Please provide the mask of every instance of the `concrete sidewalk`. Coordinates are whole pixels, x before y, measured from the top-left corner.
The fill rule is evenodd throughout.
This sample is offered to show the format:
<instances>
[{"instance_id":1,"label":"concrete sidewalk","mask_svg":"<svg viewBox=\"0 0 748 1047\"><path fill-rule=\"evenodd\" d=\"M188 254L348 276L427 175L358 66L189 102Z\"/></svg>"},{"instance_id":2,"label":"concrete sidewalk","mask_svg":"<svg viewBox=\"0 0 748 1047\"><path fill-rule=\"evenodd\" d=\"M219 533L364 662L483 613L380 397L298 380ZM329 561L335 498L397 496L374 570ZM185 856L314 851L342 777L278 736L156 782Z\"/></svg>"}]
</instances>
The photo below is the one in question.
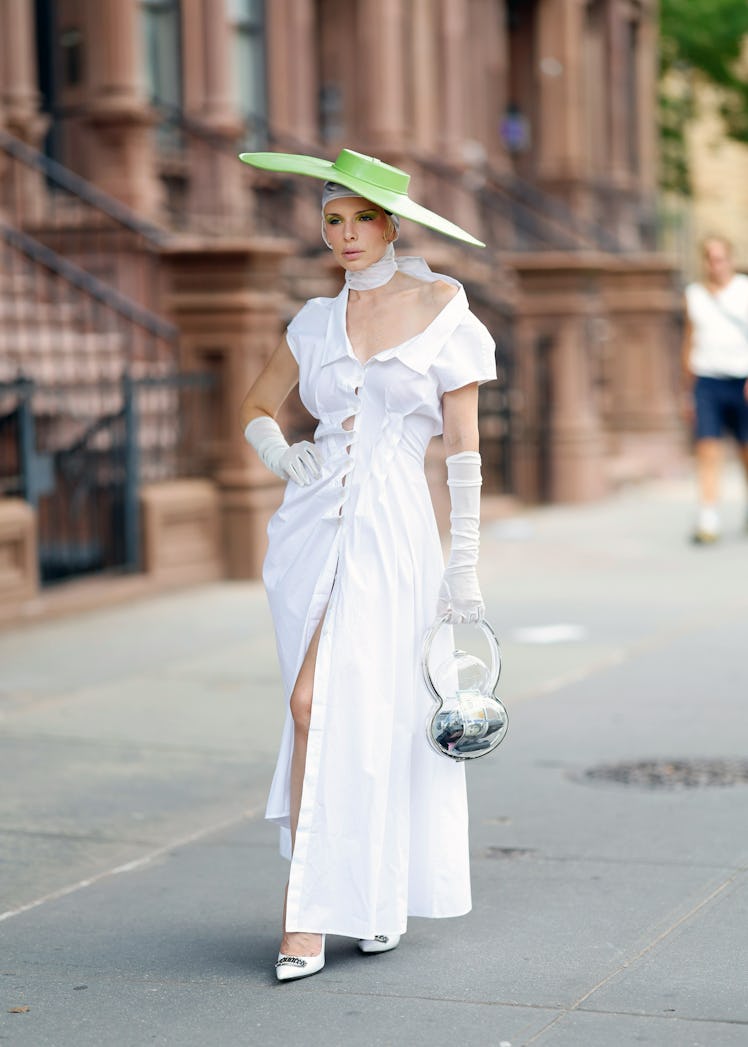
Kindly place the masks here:
<instances>
[{"instance_id":1,"label":"concrete sidewalk","mask_svg":"<svg viewBox=\"0 0 748 1047\"><path fill-rule=\"evenodd\" d=\"M502 639L505 667L499 691L510 710L510 734L498 753L469 767L474 911L461 921L413 921L400 949L381 957L361 957L347 939L330 938L326 971L307 981L278 986L273 975L284 869L274 831L260 819L282 720L274 645L263 592L257 584L218 584L0 634L0 1042L19 1047L91 1047L392 1044L538 1047L746 1047L748 1036L748 786L649 788L636 773L628 786L590 777L587 771L641 763L748 758L748 548L740 479L730 480L725 538L717 548L692 548L685 540L692 514L690 477L634 487L599 505L538 510L485 526L481 570L490 619Z\"/></svg>"}]
</instances>

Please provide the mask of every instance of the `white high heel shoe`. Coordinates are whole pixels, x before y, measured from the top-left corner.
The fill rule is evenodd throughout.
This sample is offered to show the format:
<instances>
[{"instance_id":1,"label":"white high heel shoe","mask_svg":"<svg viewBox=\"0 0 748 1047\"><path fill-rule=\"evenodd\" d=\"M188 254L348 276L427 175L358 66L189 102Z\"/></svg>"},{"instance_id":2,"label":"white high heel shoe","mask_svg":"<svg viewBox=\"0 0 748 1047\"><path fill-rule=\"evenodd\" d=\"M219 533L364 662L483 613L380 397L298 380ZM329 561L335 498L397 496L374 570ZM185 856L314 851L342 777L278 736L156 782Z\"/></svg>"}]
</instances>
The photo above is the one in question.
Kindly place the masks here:
<instances>
[{"instance_id":1,"label":"white high heel shoe","mask_svg":"<svg viewBox=\"0 0 748 1047\"><path fill-rule=\"evenodd\" d=\"M325 965L325 935L322 935L322 945L320 953L314 956L299 957L283 953L279 953L275 966L277 979L281 981L292 980L310 976L322 970Z\"/></svg>"},{"instance_id":2,"label":"white high heel shoe","mask_svg":"<svg viewBox=\"0 0 748 1047\"><path fill-rule=\"evenodd\" d=\"M401 936L399 935L378 935L371 939L362 939L358 941L358 948L362 953L371 954L389 951L394 949L399 945Z\"/></svg>"}]
</instances>

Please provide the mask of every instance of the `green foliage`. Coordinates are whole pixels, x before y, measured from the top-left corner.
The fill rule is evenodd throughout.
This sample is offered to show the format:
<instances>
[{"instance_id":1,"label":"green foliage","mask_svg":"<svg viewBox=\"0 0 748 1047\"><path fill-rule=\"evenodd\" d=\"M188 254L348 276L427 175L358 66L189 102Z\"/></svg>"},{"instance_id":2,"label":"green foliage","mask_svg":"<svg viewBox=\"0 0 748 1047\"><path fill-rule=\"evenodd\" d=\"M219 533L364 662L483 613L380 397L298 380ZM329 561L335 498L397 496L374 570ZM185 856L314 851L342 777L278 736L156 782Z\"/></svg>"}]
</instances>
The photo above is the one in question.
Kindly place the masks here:
<instances>
[{"instance_id":1,"label":"green foliage","mask_svg":"<svg viewBox=\"0 0 748 1047\"><path fill-rule=\"evenodd\" d=\"M691 187L686 146L684 134L687 123L694 115L693 97L690 91L681 91L676 94L670 86L661 87L658 101L659 111L660 153L660 181L663 189L688 197L691 193Z\"/></svg>"},{"instance_id":2,"label":"green foliage","mask_svg":"<svg viewBox=\"0 0 748 1047\"><path fill-rule=\"evenodd\" d=\"M748 2L744 0L660 0L660 94L659 105L663 188L688 195L690 188L684 135L687 124L696 115L691 85L701 79L717 87L720 95L720 111L727 135L736 140L748 143L748 69L741 59L748 30Z\"/></svg>"}]
</instances>

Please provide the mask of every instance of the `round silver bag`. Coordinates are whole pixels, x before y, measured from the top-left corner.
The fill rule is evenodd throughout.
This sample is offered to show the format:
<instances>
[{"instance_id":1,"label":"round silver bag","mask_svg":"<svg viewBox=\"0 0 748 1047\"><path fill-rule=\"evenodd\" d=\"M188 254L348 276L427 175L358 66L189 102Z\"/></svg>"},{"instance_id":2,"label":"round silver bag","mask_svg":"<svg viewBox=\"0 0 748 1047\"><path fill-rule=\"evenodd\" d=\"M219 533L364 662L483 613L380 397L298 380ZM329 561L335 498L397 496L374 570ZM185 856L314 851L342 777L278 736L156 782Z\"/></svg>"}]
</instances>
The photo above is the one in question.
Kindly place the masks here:
<instances>
[{"instance_id":1,"label":"round silver bag","mask_svg":"<svg viewBox=\"0 0 748 1047\"><path fill-rule=\"evenodd\" d=\"M481 657L453 647L451 654L440 661L435 669L430 665L435 641L442 642L441 630L455 628L446 624L446 618L439 618L425 636L422 663L425 681L438 707L427 719L426 732L429 743L437 752L455 760L475 759L492 752L503 740L508 728L508 715L504 704L494 693L501 671L501 659L498 639L489 624L483 619L473 624L459 626L459 630L474 629L481 632L488 648L488 665Z\"/></svg>"}]
</instances>

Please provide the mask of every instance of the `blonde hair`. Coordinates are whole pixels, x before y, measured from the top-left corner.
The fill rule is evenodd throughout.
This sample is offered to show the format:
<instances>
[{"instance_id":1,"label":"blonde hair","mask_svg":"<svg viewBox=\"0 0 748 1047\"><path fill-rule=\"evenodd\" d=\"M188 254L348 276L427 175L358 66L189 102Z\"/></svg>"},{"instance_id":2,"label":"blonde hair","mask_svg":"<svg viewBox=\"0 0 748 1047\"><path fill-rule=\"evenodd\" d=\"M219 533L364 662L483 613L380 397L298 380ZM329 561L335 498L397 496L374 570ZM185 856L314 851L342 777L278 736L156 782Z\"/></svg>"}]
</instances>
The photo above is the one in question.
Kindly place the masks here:
<instances>
[{"instance_id":1,"label":"blonde hair","mask_svg":"<svg viewBox=\"0 0 748 1047\"><path fill-rule=\"evenodd\" d=\"M711 234L702 238L700 246L701 250L701 256L706 257L707 252L709 245L714 243L721 244L724 248L730 260L734 257L734 245L730 239L721 234Z\"/></svg>"},{"instance_id":2,"label":"blonde hair","mask_svg":"<svg viewBox=\"0 0 748 1047\"><path fill-rule=\"evenodd\" d=\"M393 218L393 216L390 212L384 211L386 222L385 239L389 242L394 242L397 238L399 234L399 229L398 225Z\"/></svg>"}]
</instances>

